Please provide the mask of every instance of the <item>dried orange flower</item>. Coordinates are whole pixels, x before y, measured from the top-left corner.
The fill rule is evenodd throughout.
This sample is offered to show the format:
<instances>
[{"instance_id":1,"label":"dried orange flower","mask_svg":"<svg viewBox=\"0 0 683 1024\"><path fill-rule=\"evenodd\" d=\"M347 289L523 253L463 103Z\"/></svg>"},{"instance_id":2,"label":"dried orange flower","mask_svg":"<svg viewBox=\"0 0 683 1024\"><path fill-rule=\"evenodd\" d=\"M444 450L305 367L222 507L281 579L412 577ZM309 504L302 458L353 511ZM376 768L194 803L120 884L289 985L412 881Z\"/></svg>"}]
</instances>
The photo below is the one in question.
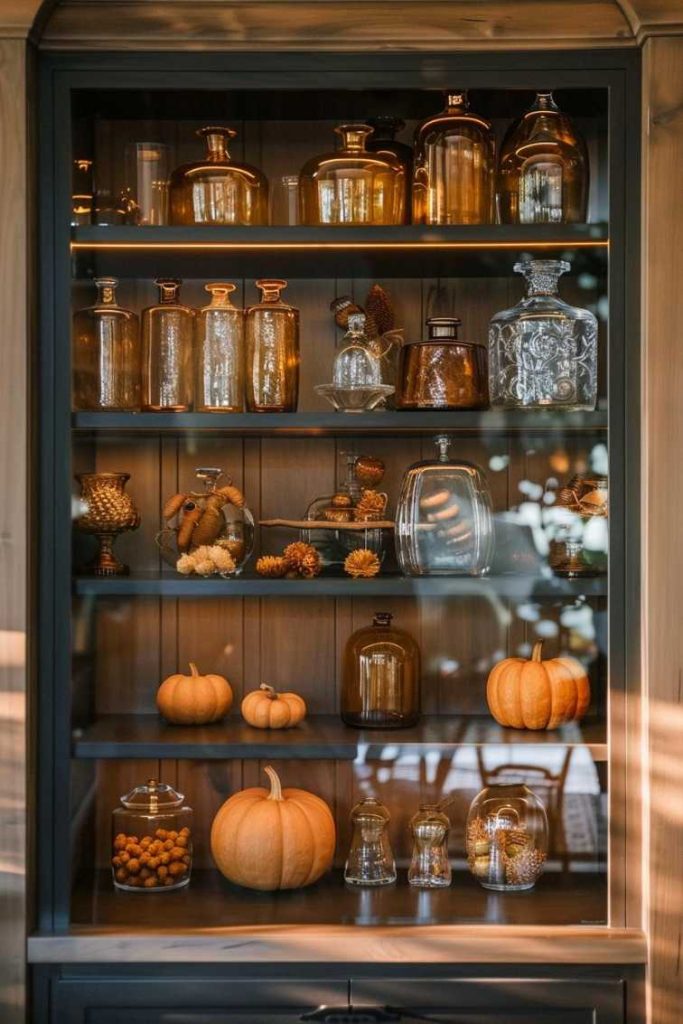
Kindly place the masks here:
<instances>
[{"instance_id":1,"label":"dried orange flower","mask_svg":"<svg viewBox=\"0 0 683 1024\"><path fill-rule=\"evenodd\" d=\"M345 572L355 578L370 578L376 576L380 570L380 561L377 555L373 552L367 549L359 549L350 553L345 560L344 564Z\"/></svg>"}]
</instances>

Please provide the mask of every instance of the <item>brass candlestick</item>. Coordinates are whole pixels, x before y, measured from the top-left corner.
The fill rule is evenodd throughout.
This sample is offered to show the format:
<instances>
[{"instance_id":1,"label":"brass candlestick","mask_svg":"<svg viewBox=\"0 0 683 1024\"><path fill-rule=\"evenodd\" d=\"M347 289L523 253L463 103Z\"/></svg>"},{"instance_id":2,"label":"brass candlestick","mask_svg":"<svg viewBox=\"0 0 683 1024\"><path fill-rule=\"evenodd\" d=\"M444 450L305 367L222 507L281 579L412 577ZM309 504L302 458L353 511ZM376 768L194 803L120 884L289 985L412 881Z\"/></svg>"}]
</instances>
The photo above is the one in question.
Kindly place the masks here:
<instances>
[{"instance_id":1,"label":"brass candlestick","mask_svg":"<svg viewBox=\"0 0 683 1024\"><path fill-rule=\"evenodd\" d=\"M81 498L85 506L85 511L76 521L77 528L96 537L99 543L99 551L87 570L98 576L123 575L129 573L129 567L122 563L113 553L113 543L118 534L139 528L141 519L132 499L125 491L125 486L130 477L128 473L104 472L76 474L76 478L81 488Z\"/></svg>"}]
</instances>

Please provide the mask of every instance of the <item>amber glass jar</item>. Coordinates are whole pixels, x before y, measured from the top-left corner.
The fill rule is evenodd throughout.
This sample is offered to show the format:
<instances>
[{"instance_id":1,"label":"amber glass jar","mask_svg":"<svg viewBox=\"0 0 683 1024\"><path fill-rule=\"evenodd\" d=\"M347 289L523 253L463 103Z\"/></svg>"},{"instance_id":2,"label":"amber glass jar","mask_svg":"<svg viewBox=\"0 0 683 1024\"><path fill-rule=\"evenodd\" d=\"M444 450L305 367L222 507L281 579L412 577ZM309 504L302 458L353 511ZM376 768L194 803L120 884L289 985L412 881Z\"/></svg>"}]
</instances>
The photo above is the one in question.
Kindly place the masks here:
<instances>
[{"instance_id":1,"label":"amber glass jar","mask_svg":"<svg viewBox=\"0 0 683 1024\"><path fill-rule=\"evenodd\" d=\"M426 321L428 336L427 340L405 344L400 351L396 406L400 409L480 409L488 406L488 383L487 350L483 345L458 340L458 328L461 322L457 317L434 317Z\"/></svg>"},{"instance_id":2,"label":"amber glass jar","mask_svg":"<svg viewBox=\"0 0 683 1024\"><path fill-rule=\"evenodd\" d=\"M346 724L357 727L390 729L412 726L418 721L420 713L420 651L416 642L407 632L391 627L392 614L376 613L371 626L356 631L348 640L344 653L341 716Z\"/></svg>"},{"instance_id":3,"label":"amber glass jar","mask_svg":"<svg viewBox=\"0 0 683 1024\"><path fill-rule=\"evenodd\" d=\"M300 188L301 220L303 224L382 225L403 223L404 211L404 165L389 151L373 153L366 148L366 140L373 130L366 124L345 124L334 129L343 142L340 150L310 159L302 169L300 175Z\"/></svg>"},{"instance_id":4,"label":"amber glass jar","mask_svg":"<svg viewBox=\"0 0 683 1024\"><path fill-rule=\"evenodd\" d=\"M170 222L174 225L213 224L258 225L267 224L268 198L268 180L258 169L248 164L232 160L228 151L228 142L238 134L230 128L213 126L201 129L197 134L206 140L207 154L203 161L182 165L173 172L170 179Z\"/></svg>"},{"instance_id":5,"label":"amber glass jar","mask_svg":"<svg viewBox=\"0 0 683 1024\"><path fill-rule=\"evenodd\" d=\"M510 127L502 144L498 175L499 212L501 223L568 223L585 222L586 218L589 183L589 164L586 146L569 117L561 112L555 103L551 92L537 93L534 103L526 113Z\"/></svg>"},{"instance_id":6,"label":"amber glass jar","mask_svg":"<svg viewBox=\"0 0 683 1024\"><path fill-rule=\"evenodd\" d=\"M244 356L243 349L244 317L243 310L232 305L230 297L236 286L230 283L217 282L205 285L205 289L211 296L211 303L200 310L196 318L195 347L195 406L199 411L216 412L241 412L244 404Z\"/></svg>"},{"instance_id":7,"label":"amber glass jar","mask_svg":"<svg viewBox=\"0 0 683 1024\"><path fill-rule=\"evenodd\" d=\"M159 289L159 303L146 309L142 312L142 376L143 408L147 411L168 411L181 412L188 411L192 404L192 391L194 310L179 303L180 280L167 278L159 278L155 281Z\"/></svg>"},{"instance_id":8,"label":"amber glass jar","mask_svg":"<svg viewBox=\"0 0 683 1024\"><path fill-rule=\"evenodd\" d=\"M299 310L282 301L280 292L288 286L286 280L262 279L255 282L261 293L261 302L247 309L245 326L246 358L245 392L247 409L251 412L287 412L296 411L298 400L299 370Z\"/></svg>"},{"instance_id":9,"label":"amber glass jar","mask_svg":"<svg viewBox=\"0 0 683 1024\"><path fill-rule=\"evenodd\" d=\"M74 315L72 345L73 373L73 409L78 410L137 410L140 403L140 361L139 322L136 313L118 306L115 292L118 281L114 278L99 278L94 281L97 288L97 299L94 306L77 311Z\"/></svg>"},{"instance_id":10,"label":"amber glass jar","mask_svg":"<svg viewBox=\"0 0 683 1024\"><path fill-rule=\"evenodd\" d=\"M411 217L411 196L413 165L413 150L411 146L396 139L396 135L405 128L405 123L402 119L389 116L380 116L373 118L367 118L367 125L373 128L373 133L367 140L366 147L370 152L383 153L389 153L404 166L404 208L403 223L410 223Z\"/></svg>"},{"instance_id":11,"label":"amber glass jar","mask_svg":"<svg viewBox=\"0 0 683 1024\"><path fill-rule=\"evenodd\" d=\"M492 126L488 121L470 112L466 91L448 93L446 108L440 113L424 121L417 129L415 139L412 203L413 222L419 224L486 224L494 221L495 154L495 138Z\"/></svg>"}]
</instances>

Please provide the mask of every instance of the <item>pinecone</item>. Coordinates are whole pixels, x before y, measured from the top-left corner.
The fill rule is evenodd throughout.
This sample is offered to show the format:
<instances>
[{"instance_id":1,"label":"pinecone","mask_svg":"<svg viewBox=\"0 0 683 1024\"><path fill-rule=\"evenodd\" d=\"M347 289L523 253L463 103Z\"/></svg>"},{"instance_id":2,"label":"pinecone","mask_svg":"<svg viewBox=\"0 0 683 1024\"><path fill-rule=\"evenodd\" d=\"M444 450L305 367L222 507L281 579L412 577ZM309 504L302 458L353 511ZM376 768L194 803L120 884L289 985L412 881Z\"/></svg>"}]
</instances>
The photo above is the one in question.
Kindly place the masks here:
<instances>
[{"instance_id":1,"label":"pinecone","mask_svg":"<svg viewBox=\"0 0 683 1024\"><path fill-rule=\"evenodd\" d=\"M344 566L346 573L355 578L368 578L376 576L380 570L380 561L377 555L373 552L367 549L359 549L350 553L345 559Z\"/></svg>"},{"instance_id":2,"label":"pinecone","mask_svg":"<svg viewBox=\"0 0 683 1024\"><path fill-rule=\"evenodd\" d=\"M387 499L386 495L371 489L363 489L354 511L354 518L358 521L378 520L384 513Z\"/></svg>"},{"instance_id":3,"label":"pinecone","mask_svg":"<svg viewBox=\"0 0 683 1024\"><path fill-rule=\"evenodd\" d=\"M318 575L321 569L320 558L315 548L311 545L301 542L293 542L284 549L283 558L289 571L308 578Z\"/></svg>"},{"instance_id":4,"label":"pinecone","mask_svg":"<svg viewBox=\"0 0 683 1024\"><path fill-rule=\"evenodd\" d=\"M256 572L260 575L265 577L278 578L284 576L287 570L287 564L284 558L280 556L262 556L257 560L256 567Z\"/></svg>"},{"instance_id":5,"label":"pinecone","mask_svg":"<svg viewBox=\"0 0 683 1024\"><path fill-rule=\"evenodd\" d=\"M373 321L376 334L381 335L394 329L395 320L392 302L387 292L378 284L374 284L370 289L366 299L365 308L366 316Z\"/></svg>"}]
</instances>

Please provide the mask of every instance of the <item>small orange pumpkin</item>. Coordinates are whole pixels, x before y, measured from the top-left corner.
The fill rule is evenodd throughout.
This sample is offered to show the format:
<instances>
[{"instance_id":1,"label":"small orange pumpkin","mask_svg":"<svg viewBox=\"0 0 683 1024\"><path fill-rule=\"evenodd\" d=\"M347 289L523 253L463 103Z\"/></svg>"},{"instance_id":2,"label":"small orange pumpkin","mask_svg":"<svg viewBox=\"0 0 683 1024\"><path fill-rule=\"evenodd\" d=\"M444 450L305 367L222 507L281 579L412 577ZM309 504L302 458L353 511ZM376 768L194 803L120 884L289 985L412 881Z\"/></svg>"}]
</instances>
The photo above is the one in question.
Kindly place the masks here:
<instances>
[{"instance_id":1,"label":"small orange pumpkin","mask_svg":"<svg viewBox=\"0 0 683 1024\"><path fill-rule=\"evenodd\" d=\"M321 798L307 791L293 788L283 790L278 775L269 765L265 769L270 781L270 791L260 787L250 788L234 794L222 805L213 821L210 840L212 856L220 872L235 884L263 891L300 888L316 882L332 865L336 840L335 823L329 807Z\"/></svg>"},{"instance_id":2,"label":"small orange pumpkin","mask_svg":"<svg viewBox=\"0 0 683 1024\"><path fill-rule=\"evenodd\" d=\"M233 701L233 693L229 682L222 676L213 674L200 675L195 664L190 662L191 675L175 674L164 680L158 690L156 700L159 711L170 724L191 725L205 724L216 721L228 713Z\"/></svg>"},{"instance_id":3,"label":"small orange pumpkin","mask_svg":"<svg viewBox=\"0 0 683 1024\"><path fill-rule=\"evenodd\" d=\"M292 692L277 693L274 688L266 684L261 684L260 688L247 694L244 698L241 705L241 713L248 724L261 729L282 729L294 727L305 718L307 709L303 698Z\"/></svg>"},{"instance_id":4,"label":"small orange pumpkin","mask_svg":"<svg viewBox=\"0 0 683 1024\"><path fill-rule=\"evenodd\" d=\"M531 660L514 657L502 660L494 666L488 678L486 696L490 712L500 725L519 729L552 730L568 722L581 720L590 705L590 683L584 668L579 661L571 657L563 657L542 661L543 640L534 644Z\"/></svg>"}]
</instances>

